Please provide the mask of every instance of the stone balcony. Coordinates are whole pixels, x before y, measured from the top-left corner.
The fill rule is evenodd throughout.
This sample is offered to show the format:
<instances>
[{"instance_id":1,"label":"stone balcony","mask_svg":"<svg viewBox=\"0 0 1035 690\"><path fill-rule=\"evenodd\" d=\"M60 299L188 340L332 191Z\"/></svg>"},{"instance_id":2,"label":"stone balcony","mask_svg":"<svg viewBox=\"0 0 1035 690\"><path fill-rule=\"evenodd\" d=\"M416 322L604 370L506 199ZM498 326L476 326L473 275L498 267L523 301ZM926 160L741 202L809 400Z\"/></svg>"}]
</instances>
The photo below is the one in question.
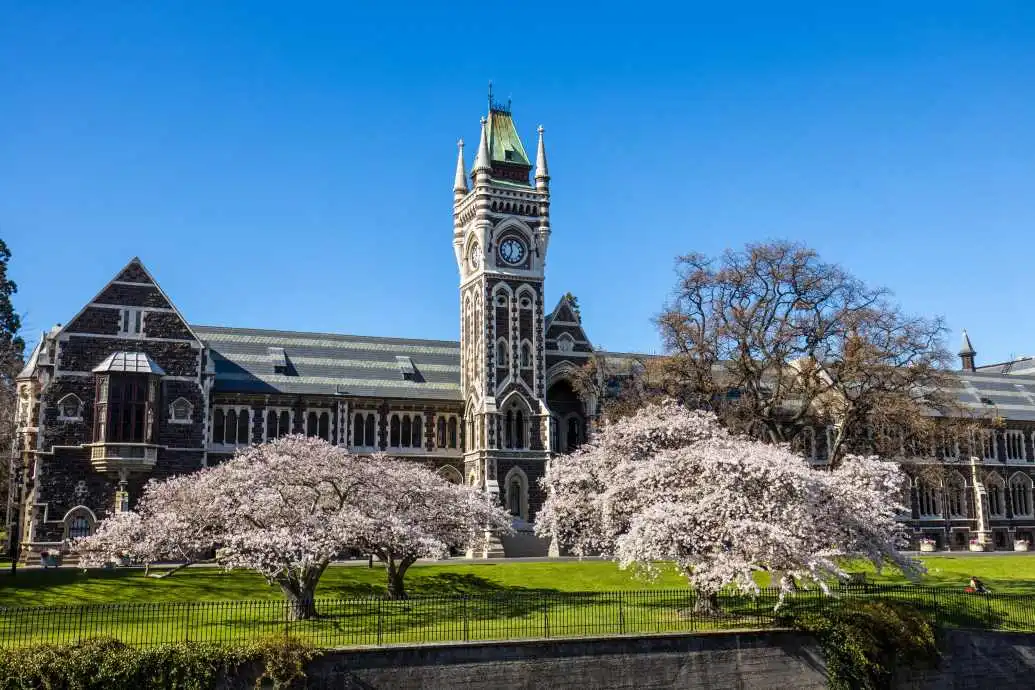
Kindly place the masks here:
<instances>
[{"instance_id":1,"label":"stone balcony","mask_svg":"<svg viewBox=\"0 0 1035 690\"><path fill-rule=\"evenodd\" d=\"M150 472L154 467L157 461L158 447L153 445L143 444L115 443L97 443L89 446L91 463L97 471L106 473L110 472L117 473L122 471L135 472Z\"/></svg>"}]
</instances>

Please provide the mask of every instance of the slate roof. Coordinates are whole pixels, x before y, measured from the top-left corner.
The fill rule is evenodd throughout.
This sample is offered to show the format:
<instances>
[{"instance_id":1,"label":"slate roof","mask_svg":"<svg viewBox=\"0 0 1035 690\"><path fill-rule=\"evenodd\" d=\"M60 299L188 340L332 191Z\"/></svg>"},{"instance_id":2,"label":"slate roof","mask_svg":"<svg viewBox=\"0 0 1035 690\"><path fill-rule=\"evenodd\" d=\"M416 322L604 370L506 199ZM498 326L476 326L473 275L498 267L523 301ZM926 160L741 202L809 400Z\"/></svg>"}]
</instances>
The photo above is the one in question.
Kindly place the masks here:
<instances>
[{"instance_id":1,"label":"slate roof","mask_svg":"<svg viewBox=\"0 0 1035 690\"><path fill-rule=\"evenodd\" d=\"M957 391L957 398L965 407L978 413L999 415L1009 420L1026 421L1035 421L1035 372L1021 375L1015 374L1005 374L994 371L988 372L979 370L975 372L966 371L957 372L962 384Z\"/></svg>"},{"instance_id":2,"label":"slate roof","mask_svg":"<svg viewBox=\"0 0 1035 690\"><path fill-rule=\"evenodd\" d=\"M460 401L460 344L455 341L423 340L192 325L192 329L210 349L215 370L215 391L231 392L312 394L445 400ZM411 361L413 372L407 375Z\"/></svg>"},{"instance_id":3,"label":"slate roof","mask_svg":"<svg viewBox=\"0 0 1035 690\"><path fill-rule=\"evenodd\" d=\"M165 376L165 371L149 356L143 352L136 352L118 351L111 354L92 370L95 373L117 372L126 373L139 373Z\"/></svg>"}]
</instances>

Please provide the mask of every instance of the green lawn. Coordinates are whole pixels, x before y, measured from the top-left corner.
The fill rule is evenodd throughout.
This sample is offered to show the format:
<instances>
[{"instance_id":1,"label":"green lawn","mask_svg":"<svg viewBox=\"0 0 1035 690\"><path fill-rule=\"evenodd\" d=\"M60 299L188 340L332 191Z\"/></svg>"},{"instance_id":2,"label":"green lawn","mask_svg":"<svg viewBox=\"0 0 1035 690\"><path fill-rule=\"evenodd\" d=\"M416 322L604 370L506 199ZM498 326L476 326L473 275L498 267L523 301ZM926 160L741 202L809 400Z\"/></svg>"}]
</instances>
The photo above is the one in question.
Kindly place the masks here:
<instances>
[{"instance_id":1,"label":"green lawn","mask_svg":"<svg viewBox=\"0 0 1035 690\"><path fill-rule=\"evenodd\" d=\"M182 640L241 640L261 634L290 632L327 646L443 640L498 639L760 627L772 623L772 603L734 595L723 599L723 616L705 619L691 614L692 599L682 578L669 569L654 581L642 580L606 561L468 564L463 561L411 567L407 580L411 602L389 602L379 599L385 588L383 567L331 567L323 576L317 593L320 619L287 624L280 591L249 572L225 572L215 568L191 568L164 579L148 578L138 569L81 572L74 569L22 570L15 578L0 575L0 607L53 607L0 615L0 645L42 640L67 641L108 633L134 643ZM995 556L933 556L923 558L930 572L923 583L938 588L941 616L959 625L993 625L1017 630L1035 626L1030 595L1035 593L1035 554ZM962 595L962 589L971 575L979 576L1001 597L993 599ZM869 582L904 584L901 576L852 564L851 570L867 570ZM800 605L812 605L818 598L812 594L800 596Z\"/></svg>"}]
</instances>

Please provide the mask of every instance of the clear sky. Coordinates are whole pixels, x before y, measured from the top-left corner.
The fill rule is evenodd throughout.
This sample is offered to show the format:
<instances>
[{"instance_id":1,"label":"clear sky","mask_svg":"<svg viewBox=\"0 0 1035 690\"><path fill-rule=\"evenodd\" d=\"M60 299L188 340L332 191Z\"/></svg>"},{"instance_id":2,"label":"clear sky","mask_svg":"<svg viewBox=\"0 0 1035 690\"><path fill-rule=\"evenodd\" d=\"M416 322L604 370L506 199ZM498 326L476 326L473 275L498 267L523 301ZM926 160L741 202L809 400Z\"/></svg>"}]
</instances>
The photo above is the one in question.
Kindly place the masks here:
<instances>
[{"instance_id":1,"label":"clear sky","mask_svg":"<svg viewBox=\"0 0 1035 690\"><path fill-rule=\"evenodd\" d=\"M500 98L512 95L515 119L530 151L538 123L545 125L554 199L546 294L551 305L567 290L578 295L590 339L611 350L648 351L659 347L652 321L674 285L673 257L775 238L803 241L871 283L887 286L911 312L946 316L956 349L959 329L969 329L981 363L1035 352L1032 269L1035 264L1035 2L986 2L747 3L447 3L351 3L343 2L49 3L0 1L0 234L14 253L10 271L21 287L14 303L33 332L67 320L134 255L140 256L188 319L195 323L450 339L458 338L458 276L452 249L451 190L457 137L475 140L490 78Z\"/></svg>"}]
</instances>

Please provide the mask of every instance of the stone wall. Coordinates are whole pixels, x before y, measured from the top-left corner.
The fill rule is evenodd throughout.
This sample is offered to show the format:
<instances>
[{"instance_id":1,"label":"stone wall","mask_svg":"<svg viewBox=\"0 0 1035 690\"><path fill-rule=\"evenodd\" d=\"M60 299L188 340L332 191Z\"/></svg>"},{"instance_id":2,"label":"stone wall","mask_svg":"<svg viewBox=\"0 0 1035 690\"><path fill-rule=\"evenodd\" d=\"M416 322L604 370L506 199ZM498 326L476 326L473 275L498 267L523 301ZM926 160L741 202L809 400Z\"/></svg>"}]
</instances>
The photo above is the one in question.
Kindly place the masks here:
<instances>
[{"instance_id":1,"label":"stone wall","mask_svg":"<svg viewBox=\"0 0 1035 690\"><path fill-rule=\"evenodd\" d=\"M307 688L361 688L366 689L465 688L469 690L502 688L585 689L593 688L705 688L724 689L779 688L794 689L827 688L825 666L815 641L795 631L759 631L755 632L495 643L444 644L330 652L309 664ZM915 690L989 688L1000 690L1031 688L1035 664L1035 634L949 631L942 638L943 657L939 668L903 673L894 687ZM253 687L254 675L225 681L220 687L235 690Z\"/></svg>"},{"instance_id":2,"label":"stone wall","mask_svg":"<svg viewBox=\"0 0 1035 690\"><path fill-rule=\"evenodd\" d=\"M405 690L412 688L464 688L468 689L537 688L585 690L589 688L773 688L818 689L826 687L824 670L809 638L792 632L750 632L729 634L449 645L441 645L334 652L312 662L307 670L309 688L352 688ZM248 679L239 679L236 684L223 684L223 688L247 688Z\"/></svg>"}]
</instances>

